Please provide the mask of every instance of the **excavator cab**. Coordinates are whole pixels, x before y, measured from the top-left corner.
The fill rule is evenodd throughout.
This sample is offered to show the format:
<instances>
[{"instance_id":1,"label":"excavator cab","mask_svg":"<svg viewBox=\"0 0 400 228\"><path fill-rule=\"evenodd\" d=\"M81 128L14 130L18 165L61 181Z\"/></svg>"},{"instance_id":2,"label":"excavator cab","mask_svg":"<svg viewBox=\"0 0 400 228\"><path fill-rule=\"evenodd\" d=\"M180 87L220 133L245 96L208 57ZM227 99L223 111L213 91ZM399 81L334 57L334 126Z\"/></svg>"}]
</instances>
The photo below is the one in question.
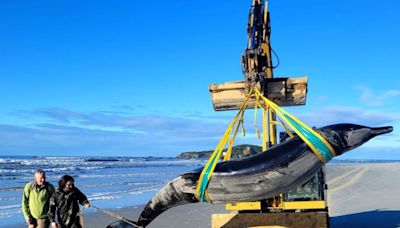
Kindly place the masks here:
<instances>
[{"instance_id":1,"label":"excavator cab","mask_svg":"<svg viewBox=\"0 0 400 228\"><path fill-rule=\"evenodd\" d=\"M326 200L326 196L325 173L325 167L323 167L320 171L307 182L304 184L300 186L295 189L291 190L283 195L283 201L285 202L289 202L312 201L324 201ZM309 208L311 210L316 209L318 208ZM318 209L325 209L325 207L321 208Z\"/></svg>"}]
</instances>

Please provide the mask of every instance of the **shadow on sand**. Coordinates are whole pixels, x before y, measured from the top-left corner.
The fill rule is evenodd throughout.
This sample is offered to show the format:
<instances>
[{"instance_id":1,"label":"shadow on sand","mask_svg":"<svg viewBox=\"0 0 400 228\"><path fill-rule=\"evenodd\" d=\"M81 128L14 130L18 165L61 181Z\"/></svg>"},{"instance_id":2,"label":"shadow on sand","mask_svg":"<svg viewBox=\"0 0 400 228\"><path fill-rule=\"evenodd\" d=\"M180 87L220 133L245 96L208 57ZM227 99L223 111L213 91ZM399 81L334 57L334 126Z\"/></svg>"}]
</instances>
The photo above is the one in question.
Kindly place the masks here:
<instances>
[{"instance_id":1,"label":"shadow on sand","mask_svg":"<svg viewBox=\"0 0 400 228\"><path fill-rule=\"evenodd\" d=\"M332 228L340 228L344 227L359 228L379 227L380 228L395 228L400 227L400 211L392 211L376 210L374 211L370 211L340 216L332 217L330 219L330 224Z\"/></svg>"}]
</instances>

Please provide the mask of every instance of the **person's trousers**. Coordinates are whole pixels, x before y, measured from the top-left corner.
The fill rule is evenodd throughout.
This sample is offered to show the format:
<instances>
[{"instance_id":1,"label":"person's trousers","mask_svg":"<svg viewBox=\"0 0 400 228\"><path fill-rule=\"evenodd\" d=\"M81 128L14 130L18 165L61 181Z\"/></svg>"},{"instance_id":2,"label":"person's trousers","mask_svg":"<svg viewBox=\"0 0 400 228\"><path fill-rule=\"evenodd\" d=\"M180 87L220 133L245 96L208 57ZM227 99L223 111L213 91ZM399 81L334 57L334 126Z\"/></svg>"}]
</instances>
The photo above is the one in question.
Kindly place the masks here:
<instances>
[{"instance_id":1,"label":"person's trousers","mask_svg":"<svg viewBox=\"0 0 400 228\"><path fill-rule=\"evenodd\" d=\"M31 224L27 227L30 228L49 228L50 222L48 218L43 218L45 219L33 219L33 224Z\"/></svg>"}]
</instances>

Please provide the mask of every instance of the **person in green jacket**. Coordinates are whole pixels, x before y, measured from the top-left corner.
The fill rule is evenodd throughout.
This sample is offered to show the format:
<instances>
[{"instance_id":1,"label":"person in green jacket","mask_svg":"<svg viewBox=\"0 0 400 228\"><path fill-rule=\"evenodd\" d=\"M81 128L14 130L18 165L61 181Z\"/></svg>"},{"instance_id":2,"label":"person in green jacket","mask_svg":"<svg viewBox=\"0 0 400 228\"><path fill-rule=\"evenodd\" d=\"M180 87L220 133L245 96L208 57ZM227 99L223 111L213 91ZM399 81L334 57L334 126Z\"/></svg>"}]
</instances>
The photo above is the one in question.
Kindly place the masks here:
<instances>
[{"instance_id":1,"label":"person in green jacket","mask_svg":"<svg viewBox=\"0 0 400 228\"><path fill-rule=\"evenodd\" d=\"M37 169L34 174L34 180L31 182L26 184L23 191L22 202L22 210L27 224L29 228L48 228L50 224L47 214L49 210L49 204L51 196L54 194L55 190L54 186L47 182L46 181L45 173L42 169Z\"/></svg>"}]
</instances>

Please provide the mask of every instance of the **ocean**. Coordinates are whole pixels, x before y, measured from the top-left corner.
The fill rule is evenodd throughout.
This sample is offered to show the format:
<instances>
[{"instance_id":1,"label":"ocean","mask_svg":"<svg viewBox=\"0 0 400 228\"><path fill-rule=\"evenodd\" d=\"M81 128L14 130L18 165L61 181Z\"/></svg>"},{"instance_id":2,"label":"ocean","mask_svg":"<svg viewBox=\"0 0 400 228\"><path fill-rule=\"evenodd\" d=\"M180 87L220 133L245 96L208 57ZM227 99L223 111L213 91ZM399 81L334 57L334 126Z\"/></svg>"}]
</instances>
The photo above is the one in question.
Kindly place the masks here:
<instances>
[{"instance_id":1,"label":"ocean","mask_svg":"<svg viewBox=\"0 0 400 228\"><path fill-rule=\"evenodd\" d=\"M66 174L71 175L75 178L75 186L79 188L88 198L92 205L106 209L111 209L136 206L146 204L150 198L166 184L170 180L183 173L200 167L205 164L205 160L191 160L172 158L148 157L50 157L28 156L24 157L6 156L0 156L0 227L6 227L11 224L24 224L24 218L21 209L21 200L23 188L25 184L33 180L33 174L36 169L41 168L46 172L47 181L54 185L57 189L59 177Z\"/></svg>"}]
</instances>

